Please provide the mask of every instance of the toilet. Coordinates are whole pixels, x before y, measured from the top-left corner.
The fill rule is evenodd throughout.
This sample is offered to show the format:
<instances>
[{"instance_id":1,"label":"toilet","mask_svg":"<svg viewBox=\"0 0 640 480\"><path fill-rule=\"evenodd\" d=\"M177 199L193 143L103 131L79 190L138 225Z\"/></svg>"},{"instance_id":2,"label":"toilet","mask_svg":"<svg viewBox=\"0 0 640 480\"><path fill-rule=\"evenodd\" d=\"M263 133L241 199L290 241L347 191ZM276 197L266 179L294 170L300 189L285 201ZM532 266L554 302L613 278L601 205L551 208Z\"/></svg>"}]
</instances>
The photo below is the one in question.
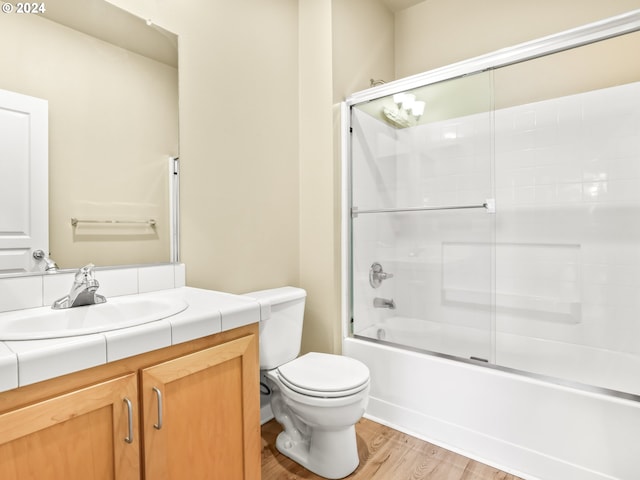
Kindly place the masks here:
<instances>
[{"instance_id":1,"label":"toilet","mask_svg":"<svg viewBox=\"0 0 640 480\"><path fill-rule=\"evenodd\" d=\"M368 401L369 385L369 370L362 362L345 356L320 353L308 353L299 357L306 291L292 286L248 293L246 295L258 301L261 307L260 334L259 340L261 377L269 392L271 409L276 420L283 428L276 441L276 447L283 454L312 472L325 478L334 479L344 478L356 469L359 463L355 430L355 425L363 415Z\"/></svg>"}]
</instances>

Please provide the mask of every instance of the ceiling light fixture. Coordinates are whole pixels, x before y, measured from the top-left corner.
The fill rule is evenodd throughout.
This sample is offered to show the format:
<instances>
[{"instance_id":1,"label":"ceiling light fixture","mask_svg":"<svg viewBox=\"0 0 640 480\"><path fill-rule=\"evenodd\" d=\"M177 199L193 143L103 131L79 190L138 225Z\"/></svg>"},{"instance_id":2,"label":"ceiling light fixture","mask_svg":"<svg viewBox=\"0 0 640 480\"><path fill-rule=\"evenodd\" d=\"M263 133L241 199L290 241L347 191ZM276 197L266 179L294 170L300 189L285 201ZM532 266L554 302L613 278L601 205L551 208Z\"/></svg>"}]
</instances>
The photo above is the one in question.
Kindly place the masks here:
<instances>
[{"instance_id":1,"label":"ceiling light fixture","mask_svg":"<svg viewBox=\"0 0 640 480\"><path fill-rule=\"evenodd\" d=\"M385 119L398 128L405 128L417 125L420 118L424 113L426 103L424 101L416 100L416 95L402 92L393 95L393 100L396 108L384 107L383 112Z\"/></svg>"}]
</instances>

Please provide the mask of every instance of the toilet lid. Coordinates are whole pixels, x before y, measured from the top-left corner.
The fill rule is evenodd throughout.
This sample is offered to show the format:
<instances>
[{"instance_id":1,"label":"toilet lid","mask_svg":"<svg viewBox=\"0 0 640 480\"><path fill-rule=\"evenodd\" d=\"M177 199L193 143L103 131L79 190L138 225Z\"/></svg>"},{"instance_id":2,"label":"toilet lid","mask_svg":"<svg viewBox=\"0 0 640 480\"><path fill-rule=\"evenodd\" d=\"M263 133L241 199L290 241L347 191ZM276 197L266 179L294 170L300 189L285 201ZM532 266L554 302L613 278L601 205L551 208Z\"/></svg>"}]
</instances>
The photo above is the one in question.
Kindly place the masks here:
<instances>
[{"instance_id":1,"label":"toilet lid","mask_svg":"<svg viewBox=\"0 0 640 480\"><path fill-rule=\"evenodd\" d=\"M319 353L314 352L299 357L283 365L278 368L279 376L282 382L293 390L306 395L318 397L338 397L345 396L361 391L369 382L369 370L362 362L345 356Z\"/></svg>"}]
</instances>

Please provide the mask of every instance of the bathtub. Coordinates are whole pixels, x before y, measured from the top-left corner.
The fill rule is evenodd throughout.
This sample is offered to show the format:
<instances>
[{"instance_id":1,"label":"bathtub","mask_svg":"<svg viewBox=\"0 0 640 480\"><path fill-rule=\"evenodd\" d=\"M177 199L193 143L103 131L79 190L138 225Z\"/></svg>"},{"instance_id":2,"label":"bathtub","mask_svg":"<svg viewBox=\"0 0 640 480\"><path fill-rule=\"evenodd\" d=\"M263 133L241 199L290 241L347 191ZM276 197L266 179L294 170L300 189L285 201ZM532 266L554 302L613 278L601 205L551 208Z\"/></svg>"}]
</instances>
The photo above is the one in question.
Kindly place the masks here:
<instances>
[{"instance_id":1,"label":"bathtub","mask_svg":"<svg viewBox=\"0 0 640 480\"><path fill-rule=\"evenodd\" d=\"M487 333L466 327L446 325L411 318L393 317L370 326L356 336L343 338L343 354L364 362L371 370L371 392L366 417L526 479L563 480L636 480L640 478L640 403L637 396L620 394L601 388L590 387L586 384L622 390L631 385L637 393L640 389L640 365L629 370L629 358L598 349L565 344L498 332L493 336L494 358L487 359L512 368L501 368L475 360L461 360L452 356L428 353L442 351L467 359L486 347ZM568 371L588 361L588 368L581 367L583 384L562 382L561 377L575 379L577 371ZM569 356L574 362L559 362ZM626 373L617 372L624 364Z\"/></svg>"}]
</instances>

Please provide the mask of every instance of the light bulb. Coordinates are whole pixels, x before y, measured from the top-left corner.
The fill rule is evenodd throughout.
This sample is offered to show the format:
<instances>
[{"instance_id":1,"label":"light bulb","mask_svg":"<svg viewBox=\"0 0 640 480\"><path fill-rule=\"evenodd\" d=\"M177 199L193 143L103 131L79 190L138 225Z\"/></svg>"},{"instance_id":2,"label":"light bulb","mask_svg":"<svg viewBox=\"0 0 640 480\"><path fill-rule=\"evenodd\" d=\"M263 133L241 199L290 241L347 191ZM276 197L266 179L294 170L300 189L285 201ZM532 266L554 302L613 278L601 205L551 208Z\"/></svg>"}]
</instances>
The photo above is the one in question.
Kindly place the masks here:
<instances>
[{"instance_id":1,"label":"light bulb","mask_svg":"<svg viewBox=\"0 0 640 480\"><path fill-rule=\"evenodd\" d=\"M402 103L404 99L405 95L405 93L399 93L393 95L393 100L395 104L399 107Z\"/></svg>"},{"instance_id":2,"label":"light bulb","mask_svg":"<svg viewBox=\"0 0 640 480\"><path fill-rule=\"evenodd\" d=\"M415 95L411 94L405 94L403 99L402 102L402 108L406 110L412 109L411 108L415 101Z\"/></svg>"},{"instance_id":3,"label":"light bulb","mask_svg":"<svg viewBox=\"0 0 640 480\"><path fill-rule=\"evenodd\" d=\"M423 101L414 101L411 107L411 111L412 113L415 117L419 117L423 115L425 108L425 102Z\"/></svg>"}]
</instances>

